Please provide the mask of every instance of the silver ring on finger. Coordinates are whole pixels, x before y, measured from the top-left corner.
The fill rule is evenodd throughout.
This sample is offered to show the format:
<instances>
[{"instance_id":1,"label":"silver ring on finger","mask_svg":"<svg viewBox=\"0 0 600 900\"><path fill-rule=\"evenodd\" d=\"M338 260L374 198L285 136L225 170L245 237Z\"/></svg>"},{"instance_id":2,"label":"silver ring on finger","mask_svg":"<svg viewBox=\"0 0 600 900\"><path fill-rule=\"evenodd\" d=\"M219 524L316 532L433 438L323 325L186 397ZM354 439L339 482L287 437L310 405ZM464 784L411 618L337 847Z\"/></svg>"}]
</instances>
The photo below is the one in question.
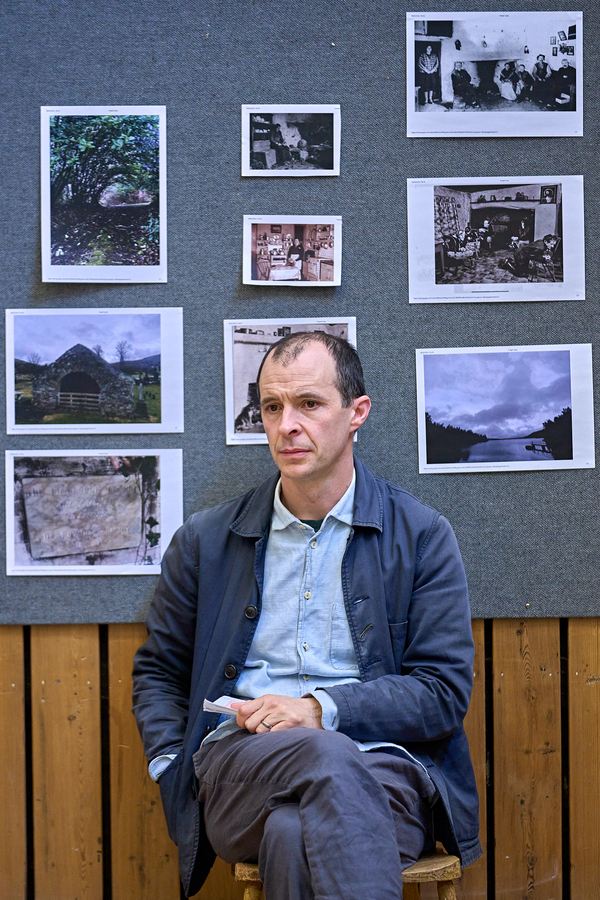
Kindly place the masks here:
<instances>
[{"instance_id":1,"label":"silver ring on finger","mask_svg":"<svg viewBox=\"0 0 600 900\"><path fill-rule=\"evenodd\" d=\"M269 730L271 730L272 726L272 725L263 720L262 719L261 724Z\"/></svg>"}]
</instances>

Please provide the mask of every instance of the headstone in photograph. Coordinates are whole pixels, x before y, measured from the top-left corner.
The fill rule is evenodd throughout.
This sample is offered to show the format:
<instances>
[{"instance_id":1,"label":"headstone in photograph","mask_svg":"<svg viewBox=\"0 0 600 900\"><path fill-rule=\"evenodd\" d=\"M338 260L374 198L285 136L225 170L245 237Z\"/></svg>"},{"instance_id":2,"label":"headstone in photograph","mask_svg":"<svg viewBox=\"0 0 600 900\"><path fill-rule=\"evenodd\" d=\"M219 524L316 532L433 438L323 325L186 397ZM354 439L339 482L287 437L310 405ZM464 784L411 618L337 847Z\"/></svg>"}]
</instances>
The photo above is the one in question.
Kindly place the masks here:
<instances>
[{"instance_id":1,"label":"headstone in photograph","mask_svg":"<svg viewBox=\"0 0 600 900\"><path fill-rule=\"evenodd\" d=\"M133 478L126 479L119 475L98 476L32 477L23 479L23 494L32 558L39 559L136 547L140 542L142 529L142 513L141 498L137 484Z\"/></svg>"}]
</instances>

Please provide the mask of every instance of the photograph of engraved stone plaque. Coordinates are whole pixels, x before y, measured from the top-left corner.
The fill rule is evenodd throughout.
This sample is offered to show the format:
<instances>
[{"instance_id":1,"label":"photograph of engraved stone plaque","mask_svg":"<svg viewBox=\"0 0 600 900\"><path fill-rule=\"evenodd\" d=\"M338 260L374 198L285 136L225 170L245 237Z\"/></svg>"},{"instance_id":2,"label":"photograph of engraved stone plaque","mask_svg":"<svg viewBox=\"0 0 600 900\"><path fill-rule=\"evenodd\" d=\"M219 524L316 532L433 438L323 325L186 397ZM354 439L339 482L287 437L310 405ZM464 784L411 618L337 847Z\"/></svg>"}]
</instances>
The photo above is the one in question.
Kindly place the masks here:
<instances>
[{"instance_id":1,"label":"photograph of engraved stone plaque","mask_svg":"<svg viewBox=\"0 0 600 900\"><path fill-rule=\"evenodd\" d=\"M408 179L409 265L409 299L411 303L567 300L584 300L585 289L583 191L583 176L469 178L465 179Z\"/></svg>"},{"instance_id":2,"label":"photograph of engraved stone plaque","mask_svg":"<svg viewBox=\"0 0 600 900\"><path fill-rule=\"evenodd\" d=\"M79 106L75 107L41 107L42 280L60 282L166 282L166 115L164 106L142 106L104 107Z\"/></svg>"},{"instance_id":3,"label":"photograph of engraved stone plaque","mask_svg":"<svg viewBox=\"0 0 600 900\"><path fill-rule=\"evenodd\" d=\"M127 451L8 451L6 456L7 512L7 575L122 574L150 574L159 572L162 553L182 520L181 450Z\"/></svg>"},{"instance_id":4,"label":"photograph of engraved stone plaque","mask_svg":"<svg viewBox=\"0 0 600 900\"><path fill-rule=\"evenodd\" d=\"M512 346L416 350L419 462L419 472L424 473L479 472L587 468L594 468L594 429L591 344Z\"/></svg>"},{"instance_id":5,"label":"photograph of engraved stone plaque","mask_svg":"<svg viewBox=\"0 0 600 900\"><path fill-rule=\"evenodd\" d=\"M7 406L7 430L9 434L136 433L183 432L182 308L85 309L6 310Z\"/></svg>"},{"instance_id":6,"label":"photograph of engraved stone plaque","mask_svg":"<svg viewBox=\"0 0 600 900\"><path fill-rule=\"evenodd\" d=\"M340 105L278 104L242 105L241 145L242 149L242 176L279 177L339 176L340 143Z\"/></svg>"},{"instance_id":7,"label":"photograph of engraved stone plaque","mask_svg":"<svg viewBox=\"0 0 600 900\"><path fill-rule=\"evenodd\" d=\"M329 287L341 284L341 244L342 216L244 216L243 247L243 283L271 287L283 283L289 287L309 287L320 286Z\"/></svg>"},{"instance_id":8,"label":"photograph of engraved stone plaque","mask_svg":"<svg viewBox=\"0 0 600 900\"><path fill-rule=\"evenodd\" d=\"M268 444L262 421L257 386L257 373L263 359L271 346L283 337L300 332L322 332L347 339L352 345L356 347L356 317L330 317L326 318L295 318L224 320L224 358L226 414L226 443L231 445L252 444Z\"/></svg>"},{"instance_id":9,"label":"photograph of engraved stone plaque","mask_svg":"<svg viewBox=\"0 0 600 900\"><path fill-rule=\"evenodd\" d=\"M407 13L407 133L409 137L469 136L483 137L516 136L577 136L583 133L582 99L582 12L518 12L448 12L422 13ZM570 36L563 40L564 28Z\"/></svg>"}]
</instances>

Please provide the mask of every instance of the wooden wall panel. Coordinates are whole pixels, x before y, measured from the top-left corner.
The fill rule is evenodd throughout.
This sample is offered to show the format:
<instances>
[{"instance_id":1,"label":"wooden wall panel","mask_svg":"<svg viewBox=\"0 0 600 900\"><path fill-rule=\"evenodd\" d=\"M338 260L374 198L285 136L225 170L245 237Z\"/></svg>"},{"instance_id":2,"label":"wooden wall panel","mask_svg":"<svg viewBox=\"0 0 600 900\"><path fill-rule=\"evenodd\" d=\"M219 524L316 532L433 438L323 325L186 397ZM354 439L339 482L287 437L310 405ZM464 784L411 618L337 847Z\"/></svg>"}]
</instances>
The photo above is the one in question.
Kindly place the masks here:
<instances>
[{"instance_id":1,"label":"wooden wall panel","mask_svg":"<svg viewBox=\"0 0 600 900\"><path fill-rule=\"evenodd\" d=\"M569 623L569 773L571 895L573 899L600 900L600 618L590 619L572 619Z\"/></svg>"},{"instance_id":2,"label":"wooden wall panel","mask_svg":"<svg viewBox=\"0 0 600 900\"><path fill-rule=\"evenodd\" d=\"M496 850L495 854L496 894L505 900L527 898L543 900L561 900L562 891L560 664L559 622L555 619L497 620L493 624L494 744L494 789Z\"/></svg>"},{"instance_id":3,"label":"wooden wall panel","mask_svg":"<svg viewBox=\"0 0 600 900\"><path fill-rule=\"evenodd\" d=\"M0 856L0 897L12 900L24 900L26 892L26 811L25 756L24 687L23 631L21 626L2 626L0 631L0 755L2 776L0 780Z\"/></svg>"},{"instance_id":4,"label":"wooden wall panel","mask_svg":"<svg viewBox=\"0 0 600 900\"><path fill-rule=\"evenodd\" d=\"M144 625L111 625L109 629L108 650L109 658L110 758L111 783L112 900L180 900L177 849L169 838L161 804L159 787L149 777L141 742L131 707L133 654L146 638Z\"/></svg>"},{"instance_id":5,"label":"wooden wall panel","mask_svg":"<svg viewBox=\"0 0 600 900\"><path fill-rule=\"evenodd\" d=\"M100 687L98 627L93 625L62 626L31 626L32 737L35 900L103 900L102 857Z\"/></svg>"}]
</instances>

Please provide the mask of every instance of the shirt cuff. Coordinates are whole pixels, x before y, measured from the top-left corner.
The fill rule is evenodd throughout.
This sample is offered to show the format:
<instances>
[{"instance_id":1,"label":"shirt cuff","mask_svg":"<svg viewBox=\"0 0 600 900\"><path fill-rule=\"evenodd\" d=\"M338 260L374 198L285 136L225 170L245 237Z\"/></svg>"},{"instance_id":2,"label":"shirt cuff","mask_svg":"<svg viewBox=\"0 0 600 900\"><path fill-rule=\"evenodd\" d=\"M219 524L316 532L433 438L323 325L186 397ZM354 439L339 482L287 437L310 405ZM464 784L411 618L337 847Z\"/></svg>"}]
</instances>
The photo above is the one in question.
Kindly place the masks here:
<instances>
[{"instance_id":1,"label":"shirt cuff","mask_svg":"<svg viewBox=\"0 0 600 900\"><path fill-rule=\"evenodd\" d=\"M339 713L337 705L331 696L322 688L315 688L315 692L310 692L305 695L314 697L320 705L322 710L321 724L324 729L335 731L338 729L339 721Z\"/></svg>"},{"instance_id":2,"label":"shirt cuff","mask_svg":"<svg viewBox=\"0 0 600 900\"><path fill-rule=\"evenodd\" d=\"M149 764L148 768L150 776L153 781L158 782L159 778L172 762L176 755L177 754L166 754L154 758Z\"/></svg>"}]
</instances>

